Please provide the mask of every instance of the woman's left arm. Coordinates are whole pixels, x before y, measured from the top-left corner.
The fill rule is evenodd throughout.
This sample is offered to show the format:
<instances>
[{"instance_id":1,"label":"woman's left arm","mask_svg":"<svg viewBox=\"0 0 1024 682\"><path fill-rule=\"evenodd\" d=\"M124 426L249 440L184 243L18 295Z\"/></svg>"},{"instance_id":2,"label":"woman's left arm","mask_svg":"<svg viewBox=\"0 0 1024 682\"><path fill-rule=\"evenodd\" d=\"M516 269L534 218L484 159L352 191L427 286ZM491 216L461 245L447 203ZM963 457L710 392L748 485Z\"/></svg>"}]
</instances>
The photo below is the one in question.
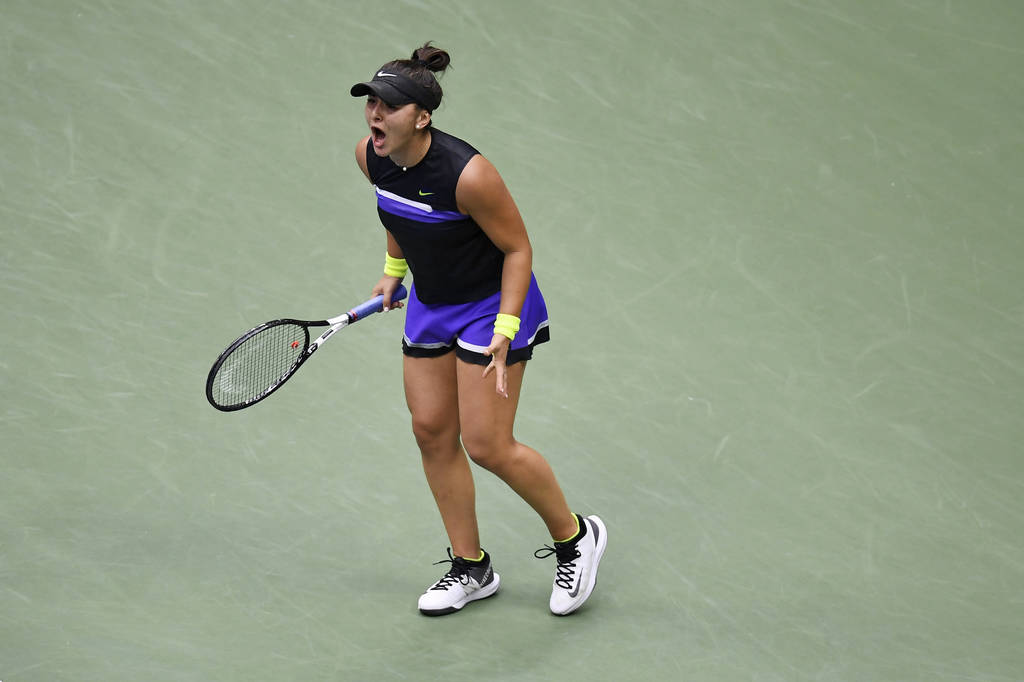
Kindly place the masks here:
<instances>
[{"instance_id":1,"label":"woman's left arm","mask_svg":"<svg viewBox=\"0 0 1024 682\"><path fill-rule=\"evenodd\" d=\"M490 239L504 254L500 308L499 312L519 317L531 282L532 268L532 249L523 220L511 195L495 167L480 154L472 158L461 174L456 189L456 199L460 212L470 215ZM487 351L492 361L485 370L484 376L494 370L497 376L496 391L507 398L507 377L505 363L510 340L502 334L495 334Z\"/></svg>"}]
</instances>

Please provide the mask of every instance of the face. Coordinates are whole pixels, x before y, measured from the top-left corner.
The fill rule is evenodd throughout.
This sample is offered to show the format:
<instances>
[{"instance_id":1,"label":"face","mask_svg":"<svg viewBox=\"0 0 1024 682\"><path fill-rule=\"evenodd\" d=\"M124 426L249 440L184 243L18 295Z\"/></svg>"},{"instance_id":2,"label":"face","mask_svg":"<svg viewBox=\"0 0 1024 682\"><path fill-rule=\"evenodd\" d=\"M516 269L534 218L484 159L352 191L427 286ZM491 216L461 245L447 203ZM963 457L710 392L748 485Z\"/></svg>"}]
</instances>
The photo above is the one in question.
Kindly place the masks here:
<instances>
[{"instance_id":1,"label":"face","mask_svg":"<svg viewBox=\"0 0 1024 682\"><path fill-rule=\"evenodd\" d=\"M413 103L394 106L373 95L369 95L366 100L365 117L371 133L371 139L375 153L380 157L389 156L405 149L418 133L423 131L430 119L430 113Z\"/></svg>"}]
</instances>

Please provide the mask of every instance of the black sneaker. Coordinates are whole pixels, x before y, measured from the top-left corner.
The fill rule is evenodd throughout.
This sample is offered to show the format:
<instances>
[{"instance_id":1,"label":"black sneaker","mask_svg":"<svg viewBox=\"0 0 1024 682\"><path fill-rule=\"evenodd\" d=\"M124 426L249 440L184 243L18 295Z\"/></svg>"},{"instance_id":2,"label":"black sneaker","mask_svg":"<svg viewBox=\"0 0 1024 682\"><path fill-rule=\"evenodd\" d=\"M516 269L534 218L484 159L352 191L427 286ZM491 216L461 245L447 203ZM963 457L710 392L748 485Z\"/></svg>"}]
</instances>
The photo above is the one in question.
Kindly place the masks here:
<instances>
[{"instance_id":1,"label":"black sneaker","mask_svg":"<svg viewBox=\"0 0 1024 682\"><path fill-rule=\"evenodd\" d=\"M449 560L443 560L437 563L451 563L451 569L419 598L418 605L419 610L423 615L434 616L446 615L458 611L469 602L486 598L495 594L499 588L500 580L499 575L492 570L490 555L485 552L483 560L476 562L467 560L461 557L453 556L449 547L448 552Z\"/></svg>"}]
</instances>

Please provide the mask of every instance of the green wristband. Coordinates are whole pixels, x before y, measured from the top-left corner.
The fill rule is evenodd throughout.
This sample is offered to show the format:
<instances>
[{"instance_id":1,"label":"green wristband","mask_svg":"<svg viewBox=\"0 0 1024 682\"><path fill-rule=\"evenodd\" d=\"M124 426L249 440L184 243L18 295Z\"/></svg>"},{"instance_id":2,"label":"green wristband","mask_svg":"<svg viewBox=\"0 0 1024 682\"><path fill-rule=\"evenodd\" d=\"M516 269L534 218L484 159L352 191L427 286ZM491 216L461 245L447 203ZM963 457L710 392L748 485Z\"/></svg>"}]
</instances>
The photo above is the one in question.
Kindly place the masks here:
<instances>
[{"instance_id":1,"label":"green wristband","mask_svg":"<svg viewBox=\"0 0 1024 682\"><path fill-rule=\"evenodd\" d=\"M408 270L408 266L405 259L397 258L392 257L390 254L386 253L384 270L384 274L391 277L404 278Z\"/></svg>"},{"instance_id":2,"label":"green wristband","mask_svg":"<svg viewBox=\"0 0 1024 682\"><path fill-rule=\"evenodd\" d=\"M512 315L502 313L498 313L496 317L493 330L495 334L500 334L507 337L509 340L513 340L520 327L520 319Z\"/></svg>"}]
</instances>

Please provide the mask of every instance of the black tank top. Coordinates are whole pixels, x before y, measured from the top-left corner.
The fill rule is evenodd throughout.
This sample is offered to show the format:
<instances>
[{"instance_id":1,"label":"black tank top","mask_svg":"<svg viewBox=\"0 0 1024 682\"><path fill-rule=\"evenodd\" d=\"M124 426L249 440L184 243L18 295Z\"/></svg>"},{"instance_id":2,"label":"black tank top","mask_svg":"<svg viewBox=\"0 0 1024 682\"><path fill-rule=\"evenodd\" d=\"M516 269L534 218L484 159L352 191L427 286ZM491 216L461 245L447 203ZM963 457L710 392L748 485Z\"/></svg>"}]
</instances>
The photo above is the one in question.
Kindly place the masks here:
<instances>
[{"instance_id":1,"label":"black tank top","mask_svg":"<svg viewBox=\"0 0 1024 682\"><path fill-rule=\"evenodd\" d=\"M500 291L504 255L470 216L459 212L455 192L460 174L477 150L462 140L432 128L430 146L426 155L418 164L405 170L386 157L379 157L368 141L366 153L367 168L375 189L380 220L398 242L413 274L417 297L424 303L463 303L481 299Z\"/></svg>"}]
</instances>

